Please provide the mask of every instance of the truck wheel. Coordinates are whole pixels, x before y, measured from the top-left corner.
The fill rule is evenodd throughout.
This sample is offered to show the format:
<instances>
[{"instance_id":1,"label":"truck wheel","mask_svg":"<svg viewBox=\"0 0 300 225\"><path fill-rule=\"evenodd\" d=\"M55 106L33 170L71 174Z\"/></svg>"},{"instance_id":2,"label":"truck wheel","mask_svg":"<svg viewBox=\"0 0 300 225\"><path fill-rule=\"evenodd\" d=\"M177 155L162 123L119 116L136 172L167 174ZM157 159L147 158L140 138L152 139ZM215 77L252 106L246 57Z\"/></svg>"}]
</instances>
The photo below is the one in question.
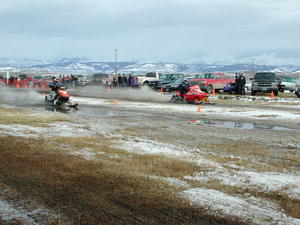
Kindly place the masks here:
<instances>
[{"instance_id":1,"label":"truck wheel","mask_svg":"<svg viewBox=\"0 0 300 225\"><path fill-rule=\"evenodd\" d=\"M210 85L208 86L207 87L206 92L209 94L211 94L213 89L214 88Z\"/></svg>"},{"instance_id":2,"label":"truck wheel","mask_svg":"<svg viewBox=\"0 0 300 225\"><path fill-rule=\"evenodd\" d=\"M254 96L255 96L257 92L253 90L251 90L251 95Z\"/></svg>"},{"instance_id":3,"label":"truck wheel","mask_svg":"<svg viewBox=\"0 0 300 225\"><path fill-rule=\"evenodd\" d=\"M146 81L142 83L144 84L142 85L147 85L148 87L149 83L150 82Z\"/></svg>"}]
</instances>

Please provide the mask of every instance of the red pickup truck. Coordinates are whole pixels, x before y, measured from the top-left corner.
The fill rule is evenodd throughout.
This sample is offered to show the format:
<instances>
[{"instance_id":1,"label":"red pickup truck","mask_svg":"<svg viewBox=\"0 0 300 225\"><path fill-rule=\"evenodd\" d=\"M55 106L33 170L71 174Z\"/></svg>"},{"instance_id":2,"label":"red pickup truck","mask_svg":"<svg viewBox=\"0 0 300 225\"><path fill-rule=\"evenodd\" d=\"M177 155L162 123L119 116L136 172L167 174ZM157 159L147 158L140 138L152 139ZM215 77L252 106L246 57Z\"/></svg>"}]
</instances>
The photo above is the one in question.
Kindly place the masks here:
<instances>
[{"instance_id":1,"label":"red pickup truck","mask_svg":"<svg viewBox=\"0 0 300 225\"><path fill-rule=\"evenodd\" d=\"M200 89L208 93L212 93L212 92L214 88L216 92L223 89L226 86L230 83L234 83L235 81L234 77L229 77L223 73L215 72L217 73L200 73L194 74L194 78L191 81L191 83L199 85Z\"/></svg>"}]
</instances>

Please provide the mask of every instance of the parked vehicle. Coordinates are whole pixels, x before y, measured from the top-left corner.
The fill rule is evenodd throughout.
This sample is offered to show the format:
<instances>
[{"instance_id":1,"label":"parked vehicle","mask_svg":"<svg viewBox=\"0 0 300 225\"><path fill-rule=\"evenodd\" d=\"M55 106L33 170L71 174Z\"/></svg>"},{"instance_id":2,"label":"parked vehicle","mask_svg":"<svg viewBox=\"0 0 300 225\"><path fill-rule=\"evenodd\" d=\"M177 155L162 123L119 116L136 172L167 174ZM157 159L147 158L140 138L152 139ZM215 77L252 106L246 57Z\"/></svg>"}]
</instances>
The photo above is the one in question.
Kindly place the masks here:
<instances>
[{"instance_id":1,"label":"parked vehicle","mask_svg":"<svg viewBox=\"0 0 300 225\"><path fill-rule=\"evenodd\" d=\"M279 91L283 91L282 87L281 86L281 79L276 73L270 72L260 72L256 73L253 79L251 93L252 95L256 95L258 92L269 93L273 91L276 97L277 96Z\"/></svg>"},{"instance_id":2,"label":"parked vehicle","mask_svg":"<svg viewBox=\"0 0 300 225\"><path fill-rule=\"evenodd\" d=\"M154 72L150 72L146 73L143 77L142 75L138 75L138 84L141 85L149 85L149 82L154 80L158 80L162 78L161 77L162 73Z\"/></svg>"},{"instance_id":3,"label":"parked vehicle","mask_svg":"<svg viewBox=\"0 0 300 225\"><path fill-rule=\"evenodd\" d=\"M194 75L194 79L190 81L193 83L199 85L200 89L208 93L212 93L213 89L215 89L215 91L219 91L221 90L230 83L234 83L235 81L235 79L227 76L223 73L199 73Z\"/></svg>"},{"instance_id":4,"label":"parked vehicle","mask_svg":"<svg viewBox=\"0 0 300 225\"><path fill-rule=\"evenodd\" d=\"M251 92L252 86L252 80L248 78L246 78L245 91L246 92Z\"/></svg>"},{"instance_id":5,"label":"parked vehicle","mask_svg":"<svg viewBox=\"0 0 300 225\"><path fill-rule=\"evenodd\" d=\"M77 85L82 86L84 86L90 84L90 80L88 76L86 75L77 75L78 80L77 81Z\"/></svg>"},{"instance_id":6,"label":"parked vehicle","mask_svg":"<svg viewBox=\"0 0 300 225\"><path fill-rule=\"evenodd\" d=\"M208 100L209 95L206 93L200 90L199 86L197 85L192 85L194 86L190 86L188 92L184 94L181 95L179 91L177 91L175 95L173 95L170 101L176 103L198 103L207 102Z\"/></svg>"},{"instance_id":7,"label":"parked vehicle","mask_svg":"<svg viewBox=\"0 0 300 225\"><path fill-rule=\"evenodd\" d=\"M230 83L223 88L223 92L227 93L232 94L234 93L236 88L235 83Z\"/></svg>"},{"instance_id":8,"label":"parked vehicle","mask_svg":"<svg viewBox=\"0 0 300 225\"><path fill-rule=\"evenodd\" d=\"M92 75L90 81L95 84L106 84L107 79L108 81L109 76L108 74L96 73Z\"/></svg>"},{"instance_id":9,"label":"parked vehicle","mask_svg":"<svg viewBox=\"0 0 300 225\"><path fill-rule=\"evenodd\" d=\"M163 87L163 91L166 92L171 92L178 91L179 89L179 87L183 82L185 80L189 81L188 82L192 80L194 78L188 77L184 78L183 76L182 78L180 78L171 83L167 84L166 83Z\"/></svg>"},{"instance_id":10,"label":"parked vehicle","mask_svg":"<svg viewBox=\"0 0 300 225\"><path fill-rule=\"evenodd\" d=\"M286 90L291 91L289 92L294 92L296 89L296 78L292 77L288 77L282 76L281 79L281 86L283 91Z\"/></svg>"},{"instance_id":11,"label":"parked vehicle","mask_svg":"<svg viewBox=\"0 0 300 225\"><path fill-rule=\"evenodd\" d=\"M149 81L148 85L153 89L155 90L159 90L159 89L163 88L164 85L171 83L179 79L180 78L184 78L184 74L180 73L176 73L172 74L171 73L169 74L163 74L161 75L159 80L155 80Z\"/></svg>"},{"instance_id":12,"label":"parked vehicle","mask_svg":"<svg viewBox=\"0 0 300 225\"><path fill-rule=\"evenodd\" d=\"M296 85L295 94L299 99L300 97L300 80L296 80Z\"/></svg>"}]
</instances>

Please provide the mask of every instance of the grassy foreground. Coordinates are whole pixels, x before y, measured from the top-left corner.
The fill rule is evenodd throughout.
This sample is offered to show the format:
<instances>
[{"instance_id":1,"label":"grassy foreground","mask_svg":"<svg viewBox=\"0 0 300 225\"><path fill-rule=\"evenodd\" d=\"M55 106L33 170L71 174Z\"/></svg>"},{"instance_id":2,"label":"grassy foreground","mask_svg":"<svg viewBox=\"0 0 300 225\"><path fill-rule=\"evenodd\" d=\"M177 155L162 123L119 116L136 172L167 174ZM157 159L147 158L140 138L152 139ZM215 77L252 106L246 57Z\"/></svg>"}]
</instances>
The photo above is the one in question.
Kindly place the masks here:
<instances>
[{"instance_id":1,"label":"grassy foreground","mask_svg":"<svg viewBox=\"0 0 300 225\"><path fill-rule=\"evenodd\" d=\"M191 172L193 165L186 165L180 166L176 160L170 162L162 158L157 158L157 163L146 163L155 160L149 156L141 157L133 157L133 161L124 159L124 163L117 159L113 161L103 160L86 160L80 156L66 154L59 148L57 144L48 140L10 137L0 138L0 152L1 156L0 167L0 183L11 188L19 199L32 199L64 215L64 219L60 219L53 221L48 220L48 224L239 224L232 218L210 216L204 209L192 207L186 202L176 197L172 193L179 191L165 183L154 179L147 178L146 173L158 171L158 165L165 168L166 174L176 170L180 176ZM101 151L118 151L115 149L110 149L104 144Z\"/></svg>"}]
</instances>

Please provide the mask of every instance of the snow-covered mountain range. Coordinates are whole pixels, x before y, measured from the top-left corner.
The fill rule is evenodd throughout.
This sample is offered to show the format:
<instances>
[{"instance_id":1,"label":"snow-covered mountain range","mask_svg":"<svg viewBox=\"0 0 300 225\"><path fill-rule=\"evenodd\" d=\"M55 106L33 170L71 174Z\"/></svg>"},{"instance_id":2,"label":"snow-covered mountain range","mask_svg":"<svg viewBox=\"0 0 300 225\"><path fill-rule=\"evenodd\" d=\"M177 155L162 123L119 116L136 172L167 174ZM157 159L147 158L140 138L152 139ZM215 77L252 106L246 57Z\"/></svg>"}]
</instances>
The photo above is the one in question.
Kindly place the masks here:
<instances>
[{"instance_id":1,"label":"snow-covered mountain range","mask_svg":"<svg viewBox=\"0 0 300 225\"><path fill-rule=\"evenodd\" d=\"M4 58L0 58L0 70L3 71L9 69L13 71L21 71L35 73L42 73L47 72L52 73L71 74L69 73L82 74L107 73L111 74L115 72L115 62L95 62L86 60L85 58L76 57L74 58L64 58L57 60L45 60L22 58L24 59ZM215 64L195 63L191 64L177 63L167 63L157 62L153 63L125 62L117 62L117 67L118 73L123 73L142 74L153 71L158 72L163 72L167 73L174 72L192 73L199 72L217 72L215 71L230 72L253 71L253 64ZM300 65L254 65L254 71L268 71L290 73L300 73Z\"/></svg>"}]
</instances>

